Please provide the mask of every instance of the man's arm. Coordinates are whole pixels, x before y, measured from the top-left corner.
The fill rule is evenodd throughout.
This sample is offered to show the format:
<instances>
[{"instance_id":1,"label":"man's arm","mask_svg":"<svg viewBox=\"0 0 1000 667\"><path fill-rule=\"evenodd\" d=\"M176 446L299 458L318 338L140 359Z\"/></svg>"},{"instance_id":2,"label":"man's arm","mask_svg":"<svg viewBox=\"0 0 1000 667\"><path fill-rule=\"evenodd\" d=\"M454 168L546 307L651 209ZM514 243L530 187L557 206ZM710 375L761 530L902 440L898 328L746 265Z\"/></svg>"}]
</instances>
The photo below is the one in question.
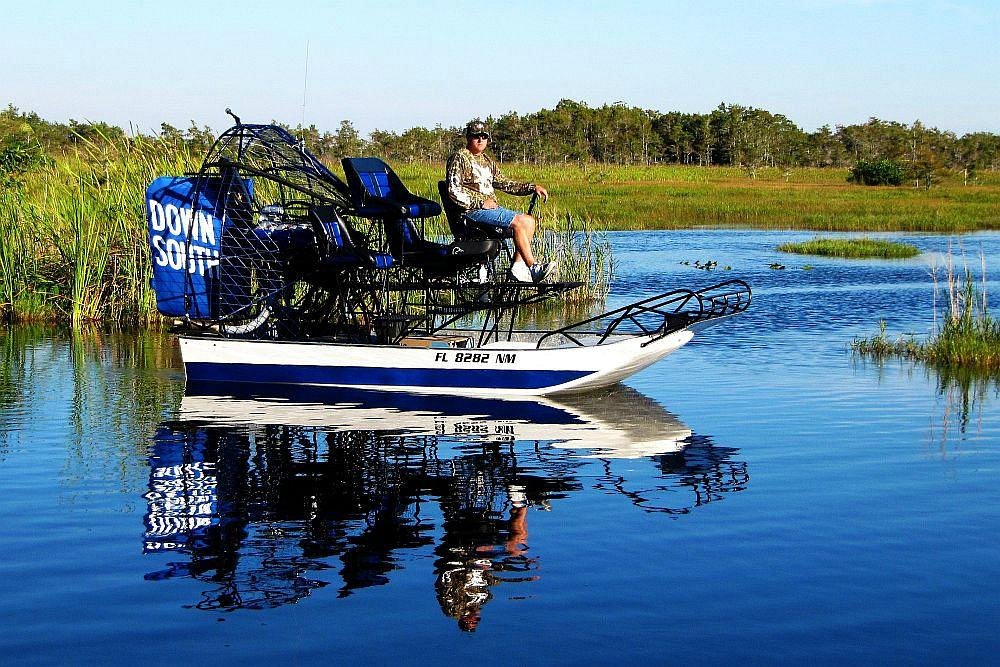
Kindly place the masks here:
<instances>
[{"instance_id":1,"label":"man's arm","mask_svg":"<svg viewBox=\"0 0 1000 667\"><path fill-rule=\"evenodd\" d=\"M448 160L446 171L446 178L448 194L454 203L467 210L482 208L487 198L476 190L465 187L466 173L471 167L460 153L455 153Z\"/></svg>"},{"instance_id":2,"label":"man's arm","mask_svg":"<svg viewBox=\"0 0 1000 667\"><path fill-rule=\"evenodd\" d=\"M531 194L536 191L536 187L535 183L517 181L506 177L502 172L498 164L490 157L490 163L493 174L493 184L494 188L509 194L519 196L525 196Z\"/></svg>"}]
</instances>

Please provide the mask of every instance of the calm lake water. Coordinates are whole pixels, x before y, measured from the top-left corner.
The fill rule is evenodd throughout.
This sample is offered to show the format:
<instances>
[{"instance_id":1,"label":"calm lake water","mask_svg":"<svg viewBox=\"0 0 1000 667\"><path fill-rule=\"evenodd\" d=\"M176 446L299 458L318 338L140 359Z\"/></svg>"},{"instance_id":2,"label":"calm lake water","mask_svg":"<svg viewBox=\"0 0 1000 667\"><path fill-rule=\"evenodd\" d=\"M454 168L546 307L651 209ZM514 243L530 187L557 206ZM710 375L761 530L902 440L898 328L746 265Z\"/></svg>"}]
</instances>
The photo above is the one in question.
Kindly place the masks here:
<instances>
[{"instance_id":1,"label":"calm lake water","mask_svg":"<svg viewBox=\"0 0 1000 667\"><path fill-rule=\"evenodd\" d=\"M289 662L464 663L499 660L518 664L803 662L994 662L1000 648L1000 403L996 383L953 381L909 362L870 363L851 356L851 338L875 332L882 317L892 332L928 333L933 324L931 267L951 243L978 270L981 249L993 277L1000 276L1000 236L895 236L926 251L913 261L844 261L780 254L777 243L813 237L799 232L689 231L612 235L619 273L609 307L668 289L741 277L755 289L749 312L712 329L678 352L609 392L557 400L518 402L303 392L272 398L187 396L174 344L167 335L81 335L22 327L0 332L0 653L16 663L144 662L162 664ZM711 274L692 266L710 259L719 263Z\"/></svg>"}]
</instances>

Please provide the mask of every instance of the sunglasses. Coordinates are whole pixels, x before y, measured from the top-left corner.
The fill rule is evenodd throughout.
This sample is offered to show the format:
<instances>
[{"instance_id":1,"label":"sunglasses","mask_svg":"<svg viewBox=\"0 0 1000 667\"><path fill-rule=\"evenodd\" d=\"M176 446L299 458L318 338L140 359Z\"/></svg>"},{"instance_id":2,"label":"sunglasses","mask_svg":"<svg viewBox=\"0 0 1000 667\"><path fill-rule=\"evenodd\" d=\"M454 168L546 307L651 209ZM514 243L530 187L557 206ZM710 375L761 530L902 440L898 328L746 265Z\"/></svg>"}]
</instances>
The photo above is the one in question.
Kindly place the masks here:
<instances>
[{"instance_id":1,"label":"sunglasses","mask_svg":"<svg viewBox=\"0 0 1000 667\"><path fill-rule=\"evenodd\" d=\"M477 140L488 140L490 139L490 135L485 133L479 133L471 135L471 138Z\"/></svg>"}]
</instances>

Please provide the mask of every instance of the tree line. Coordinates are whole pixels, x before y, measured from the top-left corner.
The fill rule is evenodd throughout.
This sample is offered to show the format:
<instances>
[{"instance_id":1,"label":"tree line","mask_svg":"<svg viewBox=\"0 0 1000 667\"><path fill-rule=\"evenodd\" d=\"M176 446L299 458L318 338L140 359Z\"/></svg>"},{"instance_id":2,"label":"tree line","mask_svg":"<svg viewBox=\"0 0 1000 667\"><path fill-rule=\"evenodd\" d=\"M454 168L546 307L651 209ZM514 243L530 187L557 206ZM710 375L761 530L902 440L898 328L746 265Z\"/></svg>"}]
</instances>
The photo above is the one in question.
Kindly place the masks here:
<instances>
[{"instance_id":1,"label":"tree line","mask_svg":"<svg viewBox=\"0 0 1000 667\"><path fill-rule=\"evenodd\" d=\"M709 113L660 112L617 103L593 107L581 102L562 100L554 108L521 115L515 112L485 119L492 129L494 154L503 162L545 163L606 163L626 165L676 164L705 166L718 165L741 167L753 176L760 167L852 167L862 161L892 160L904 166L910 175L951 169L969 173L1000 168L1000 134L978 132L961 135L922 124L919 120L909 124L872 118L862 124L825 126L808 133L785 116L754 107L723 103ZM333 161L345 156L375 155L391 161L442 161L465 142L461 127L415 127L399 132L376 130L363 137L348 119L333 130L321 130L314 125L287 127L322 159ZM98 137L126 138L125 131L111 124L71 121L67 124L52 123L10 105L0 113L0 147L35 142L50 154ZM215 138L210 128L192 125L181 130L163 122L159 134L161 139L207 150Z\"/></svg>"}]
</instances>

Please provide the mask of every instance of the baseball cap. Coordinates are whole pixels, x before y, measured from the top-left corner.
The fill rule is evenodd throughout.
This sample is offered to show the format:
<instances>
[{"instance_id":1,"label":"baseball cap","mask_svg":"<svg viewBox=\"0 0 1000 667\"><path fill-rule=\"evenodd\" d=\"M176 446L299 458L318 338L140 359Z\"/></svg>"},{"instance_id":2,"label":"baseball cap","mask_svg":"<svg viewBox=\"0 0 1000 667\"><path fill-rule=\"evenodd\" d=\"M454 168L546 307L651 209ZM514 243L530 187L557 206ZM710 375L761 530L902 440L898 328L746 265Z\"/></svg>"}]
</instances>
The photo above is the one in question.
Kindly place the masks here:
<instances>
[{"instance_id":1,"label":"baseball cap","mask_svg":"<svg viewBox=\"0 0 1000 667\"><path fill-rule=\"evenodd\" d=\"M476 120L469 122L466 128L466 137L470 137L479 134L486 134L489 138L490 133L485 123L481 121Z\"/></svg>"}]
</instances>

